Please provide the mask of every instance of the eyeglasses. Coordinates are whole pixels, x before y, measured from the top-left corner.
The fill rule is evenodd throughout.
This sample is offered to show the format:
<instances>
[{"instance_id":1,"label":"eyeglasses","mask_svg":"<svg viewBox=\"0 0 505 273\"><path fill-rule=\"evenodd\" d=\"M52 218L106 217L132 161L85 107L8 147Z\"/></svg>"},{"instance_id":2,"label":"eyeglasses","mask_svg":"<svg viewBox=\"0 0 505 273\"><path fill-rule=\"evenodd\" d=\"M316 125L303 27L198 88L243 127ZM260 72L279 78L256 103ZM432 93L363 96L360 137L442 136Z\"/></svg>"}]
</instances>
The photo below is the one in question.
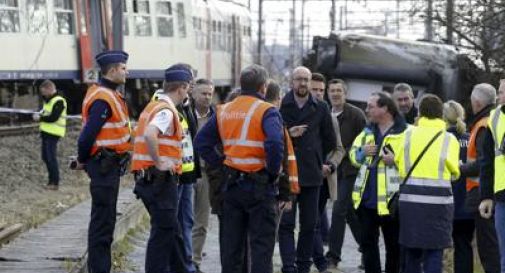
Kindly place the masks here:
<instances>
[{"instance_id":1,"label":"eyeglasses","mask_svg":"<svg viewBox=\"0 0 505 273\"><path fill-rule=\"evenodd\" d=\"M295 81L302 82L308 82L311 80L308 78L294 78Z\"/></svg>"}]
</instances>

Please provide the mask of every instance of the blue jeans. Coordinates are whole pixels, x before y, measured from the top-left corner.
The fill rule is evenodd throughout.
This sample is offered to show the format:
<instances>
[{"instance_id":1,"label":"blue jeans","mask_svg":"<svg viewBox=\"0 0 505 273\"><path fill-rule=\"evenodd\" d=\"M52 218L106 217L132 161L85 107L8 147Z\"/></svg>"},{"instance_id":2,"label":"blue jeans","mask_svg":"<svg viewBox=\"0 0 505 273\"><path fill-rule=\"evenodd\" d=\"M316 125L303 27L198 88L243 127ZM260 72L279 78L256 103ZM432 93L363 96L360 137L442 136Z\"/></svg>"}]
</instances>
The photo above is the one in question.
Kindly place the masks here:
<instances>
[{"instance_id":1,"label":"blue jeans","mask_svg":"<svg viewBox=\"0 0 505 273\"><path fill-rule=\"evenodd\" d=\"M501 272L505 272L505 217L505 202L503 202L497 201L495 207L495 225L498 239L500 252L501 254L500 256Z\"/></svg>"},{"instance_id":2,"label":"blue jeans","mask_svg":"<svg viewBox=\"0 0 505 273\"><path fill-rule=\"evenodd\" d=\"M426 249L410 248L404 247L405 261L404 268L401 272L412 273L442 273L442 263L443 249Z\"/></svg>"},{"instance_id":3,"label":"blue jeans","mask_svg":"<svg viewBox=\"0 0 505 273\"><path fill-rule=\"evenodd\" d=\"M57 145L60 138L55 136L52 136L41 132L41 136L42 142L41 151L42 159L46 165L48 172L48 184L54 185L58 185L60 180L59 175L59 171L57 157Z\"/></svg>"},{"instance_id":4,"label":"blue jeans","mask_svg":"<svg viewBox=\"0 0 505 273\"><path fill-rule=\"evenodd\" d=\"M188 272L196 272L196 268L192 261L192 255L193 251L192 244L193 213L193 183L188 183L186 184L180 184L178 187L178 206L177 210L178 215L178 219L181 229L182 237L184 241L184 249L185 263L185 267Z\"/></svg>"}]
</instances>

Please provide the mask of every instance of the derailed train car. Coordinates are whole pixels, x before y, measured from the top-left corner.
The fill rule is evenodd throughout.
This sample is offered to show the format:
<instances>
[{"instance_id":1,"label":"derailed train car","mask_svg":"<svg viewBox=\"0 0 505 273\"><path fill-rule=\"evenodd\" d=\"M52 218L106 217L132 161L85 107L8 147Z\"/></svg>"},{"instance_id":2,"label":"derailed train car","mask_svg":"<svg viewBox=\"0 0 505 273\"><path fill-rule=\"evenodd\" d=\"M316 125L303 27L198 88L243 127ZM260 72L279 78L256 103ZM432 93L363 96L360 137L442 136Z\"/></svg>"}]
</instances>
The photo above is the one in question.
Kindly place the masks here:
<instances>
[{"instance_id":1,"label":"derailed train car","mask_svg":"<svg viewBox=\"0 0 505 273\"><path fill-rule=\"evenodd\" d=\"M472 86L476 83L477 76L480 72L468 57L458 53L453 46L423 42L398 40L379 36L348 34L336 35L332 34L328 37L314 37L313 46L304 63L314 71L320 72L331 78L340 78L346 80L349 89L348 96L350 100L362 105L372 92L384 90L391 92L395 84L399 82L405 82L412 85L415 94L418 98L424 93L432 93L440 96L443 100L452 99L465 103L468 101Z\"/></svg>"},{"instance_id":2,"label":"derailed train car","mask_svg":"<svg viewBox=\"0 0 505 273\"><path fill-rule=\"evenodd\" d=\"M252 62L251 16L246 0L222 1L218 0L6 0L0 3L0 106L20 108L38 108L37 86L42 79L50 79L56 82L58 88L63 91L69 103L70 113L79 113L83 96L88 84L97 80L98 72L94 59L95 54L106 49L123 49L131 55L128 64L129 76L124 90L132 103L133 114L138 113L154 89L158 88L163 77L163 69L174 63L183 62L194 65L199 77L211 78L215 83L218 91L224 93L236 84L242 67Z\"/></svg>"}]
</instances>

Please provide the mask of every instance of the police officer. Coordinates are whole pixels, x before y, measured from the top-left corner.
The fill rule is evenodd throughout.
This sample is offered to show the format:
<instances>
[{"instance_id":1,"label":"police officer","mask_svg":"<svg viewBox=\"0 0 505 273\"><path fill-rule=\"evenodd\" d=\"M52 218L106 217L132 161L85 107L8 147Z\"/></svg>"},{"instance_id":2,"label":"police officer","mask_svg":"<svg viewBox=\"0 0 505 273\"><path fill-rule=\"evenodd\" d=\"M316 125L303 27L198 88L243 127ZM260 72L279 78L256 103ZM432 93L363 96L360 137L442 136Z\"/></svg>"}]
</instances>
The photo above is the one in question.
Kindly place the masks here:
<instances>
[{"instance_id":1,"label":"police officer","mask_svg":"<svg viewBox=\"0 0 505 273\"><path fill-rule=\"evenodd\" d=\"M224 163L225 167L224 200L222 214L224 232L227 236L223 246L222 273L233 273L240 272L244 261L244 246L249 236L251 259L251 273L271 273L273 269L272 259L275 242L275 235L277 211L277 203L276 199L277 189L276 181L279 173L283 156L283 133L282 120L278 111L273 105L263 101L267 86L268 75L266 70L258 65L251 65L243 70L240 75L241 93L236 99L218 108L216 112L198 133L195 142L195 147L199 153L208 164L213 165ZM215 147L222 142L224 158L217 153Z\"/></svg>"},{"instance_id":2,"label":"police officer","mask_svg":"<svg viewBox=\"0 0 505 273\"><path fill-rule=\"evenodd\" d=\"M44 102L41 115L37 113L32 116L35 121L40 121L40 133L42 141L42 158L47 168L49 176L49 180L46 188L50 190L58 190L59 182L60 178L59 173L57 157L57 145L60 138L65 136L66 126L67 103L65 99L57 93L55 84L51 80L46 80L39 86Z\"/></svg>"},{"instance_id":3,"label":"police officer","mask_svg":"<svg viewBox=\"0 0 505 273\"><path fill-rule=\"evenodd\" d=\"M193 148L193 139L196 135L198 128L197 122L191 107L191 101L188 95L192 91L193 81L191 81L188 90L186 98L176 106L183 131L182 150L183 154L182 161L182 172L179 178L177 213L182 235L184 240L184 253L187 272L196 272L197 270L192 260L193 247L192 245L193 211L193 203L192 199L193 193L193 185L196 181L196 179L201 177L199 161L197 156ZM189 64L182 63L172 65L170 69L184 70L194 76L193 70ZM160 94L163 90L157 90L153 96L153 100L158 99Z\"/></svg>"},{"instance_id":4,"label":"police officer","mask_svg":"<svg viewBox=\"0 0 505 273\"><path fill-rule=\"evenodd\" d=\"M88 233L88 272L93 273L110 272L111 264L111 246L116 218L116 206L120 180L120 176L128 163L128 151L131 151L129 117L127 106L123 96L117 89L126 82L128 54L122 51L107 51L96 55L96 61L101 68L102 76L97 84L93 84L88 90L85 97L82 110L83 126L78 142L78 157L75 169L85 169L91 179L90 189L92 201L91 216Z\"/></svg>"},{"instance_id":5,"label":"police officer","mask_svg":"<svg viewBox=\"0 0 505 273\"><path fill-rule=\"evenodd\" d=\"M165 80L163 84L163 92L158 92L157 99L150 102L142 112L136 132L132 169L135 173L136 181L135 192L142 200L151 217L151 231L147 246L145 269L147 273L167 272L168 266L174 272L189 272L185 267L184 243L180 234L179 224L177 218L177 186L183 167L183 152L184 128L175 105L181 104L186 97L192 80L191 73L183 69L169 67L165 72Z\"/></svg>"}]
</instances>

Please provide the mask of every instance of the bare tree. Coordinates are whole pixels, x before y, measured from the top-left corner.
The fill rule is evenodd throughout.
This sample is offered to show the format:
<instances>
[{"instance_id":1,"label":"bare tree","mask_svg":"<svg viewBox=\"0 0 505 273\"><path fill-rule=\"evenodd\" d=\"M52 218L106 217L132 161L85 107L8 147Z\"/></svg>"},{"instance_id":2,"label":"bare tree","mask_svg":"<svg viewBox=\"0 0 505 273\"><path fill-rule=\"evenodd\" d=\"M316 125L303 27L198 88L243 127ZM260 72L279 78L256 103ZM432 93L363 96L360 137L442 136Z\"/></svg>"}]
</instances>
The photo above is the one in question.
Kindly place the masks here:
<instances>
[{"instance_id":1,"label":"bare tree","mask_svg":"<svg viewBox=\"0 0 505 273\"><path fill-rule=\"evenodd\" d=\"M505 67L505 1L501 0L439 0L434 2L432 18L433 24L434 38L445 43L452 43L479 63L481 63L486 72L501 70ZM423 0L415 3L412 8L412 15L420 15L423 17L427 17L427 1ZM453 35L453 37L447 37L447 35ZM451 10L447 10L448 6Z\"/></svg>"}]
</instances>

